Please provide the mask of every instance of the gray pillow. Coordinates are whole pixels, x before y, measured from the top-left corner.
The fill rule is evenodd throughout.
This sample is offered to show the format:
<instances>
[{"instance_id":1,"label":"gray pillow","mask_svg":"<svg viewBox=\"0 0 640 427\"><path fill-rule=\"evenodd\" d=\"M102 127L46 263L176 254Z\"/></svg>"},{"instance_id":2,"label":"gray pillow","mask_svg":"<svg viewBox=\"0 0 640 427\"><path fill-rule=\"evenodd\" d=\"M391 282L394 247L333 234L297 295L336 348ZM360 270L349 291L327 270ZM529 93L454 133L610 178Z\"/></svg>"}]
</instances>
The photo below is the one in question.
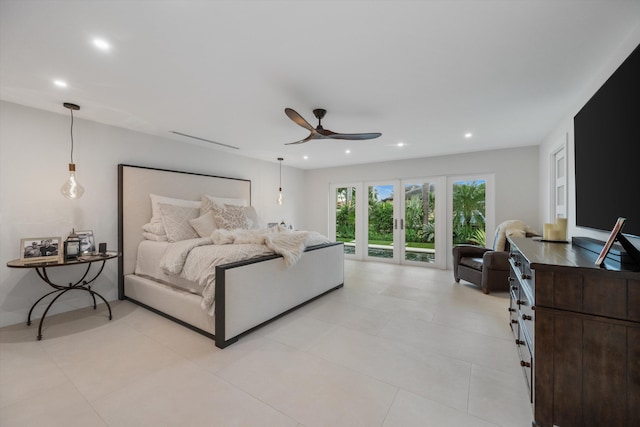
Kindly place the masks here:
<instances>
[{"instance_id":1,"label":"gray pillow","mask_svg":"<svg viewBox=\"0 0 640 427\"><path fill-rule=\"evenodd\" d=\"M159 203L159 207L168 241L173 242L190 239L197 238L200 237L190 223L190 220L195 219L199 216L200 211L200 207L190 207Z\"/></svg>"}]
</instances>

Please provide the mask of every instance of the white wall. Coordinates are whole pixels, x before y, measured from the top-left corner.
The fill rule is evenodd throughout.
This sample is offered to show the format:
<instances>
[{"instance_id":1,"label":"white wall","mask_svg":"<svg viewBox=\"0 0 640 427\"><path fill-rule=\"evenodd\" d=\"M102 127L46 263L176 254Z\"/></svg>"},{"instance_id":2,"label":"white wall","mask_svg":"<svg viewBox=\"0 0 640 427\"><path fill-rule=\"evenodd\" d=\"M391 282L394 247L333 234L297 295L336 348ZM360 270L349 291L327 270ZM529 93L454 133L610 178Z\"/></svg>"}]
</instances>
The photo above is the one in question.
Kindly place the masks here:
<instances>
[{"instance_id":1,"label":"white wall","mask_svg":"<svg viewBox=\"0 0 640 427\"><path fill-rule=\"evenodd\" d=\"M543 222L551 222L550 217L552 197L551 193L552 181L550 159L553 152L567 139L567 152L568 168L567 173L568 183L568 230L569 238L576 236L583 236L598 239L603 241L607 239L608 233L580 227L576 227L575 222L576 215L575 206L575 158L573 118L593 95L605 82L622 63L640 42L640 27L638 27L619 48L616 52L612 52L610 58L603 58L602 70L594 70L594 78L591 84L584 88L581 98L576 101L575 105L559 123L555 129L541 143L539 151L540 200L539 215ZM640 239L631 239L636 247L640 248ZM638 171L629 171L635 176Z\"/></svg>"},{"instance_id":2,"label":"white wall","mask_svg":"<svg viewBox=\"0 0 640 427\"><path fill-rule=\"evenodd\" d=\"M96 242L106 242L110 249L117 249L117 163L123 163L241 178L252 180L252 202L265 222L285 220L294 224L302 224L304 206L302 202L304 191L303 171L283 166L283 188L286 198L283 207L276 204L279 174L279 166L275 158L273 163L260 161L232 154L232 150L215 148L209 143L185 143L82 120L82 110L74 114L74 158L79 182L85 187L85 195L79 200L66 200L58 190L68 176L67 172L70 155L70 113L60 105L61 113L57 114L0 101L0 326L24 322L32 303L51 289L31 270L7 268L6 262L19 257L19 239L27 237L59 236L65 238L71 230L93 230ZM117 299L117 261L109 261L102 275L94 284L94 289L108 300ZM50 314L88 306L90 299L85 292L68 292L54 305ZM63 283L71 282L79 271L72 267L52 270L52 278ZM38 319L46 304L35 312Z\"/></svg>"},{"instance_id":3,"label":"white wall","mask_svg":"<svg viewBox=\"0 0 640 427\"><path fill-rule=\"evenodd\" d=\"M389 162L312 170L307 172L305 178L307 212L306 213L306 226L326 233L328 229L329 202L328 191L330 183L338 184L373 180L382 180L439 176L453 176L473 174L495 174L495 200L496 224L509 219L521 219L536 229L542 229L538 214L538 146L530 146L521 148L505 149Z\"/></svg>"}]
</instances>

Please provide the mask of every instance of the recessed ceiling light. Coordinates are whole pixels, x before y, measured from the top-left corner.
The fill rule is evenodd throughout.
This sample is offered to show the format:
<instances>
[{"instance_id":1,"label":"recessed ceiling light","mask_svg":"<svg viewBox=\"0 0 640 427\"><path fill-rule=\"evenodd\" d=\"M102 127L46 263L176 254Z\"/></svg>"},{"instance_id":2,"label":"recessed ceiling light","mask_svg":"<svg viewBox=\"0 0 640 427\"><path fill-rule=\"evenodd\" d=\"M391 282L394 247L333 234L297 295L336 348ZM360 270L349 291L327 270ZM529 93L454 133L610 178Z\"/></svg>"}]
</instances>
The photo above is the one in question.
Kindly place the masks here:
<instances>
[{"instance_id":1,"label":"recessed ceiling light","mask_svg":"<svg viewBox=\"0 0 640 427\"><path fill-rule=\"evenodd\" d=\"M464 134L464 137L468 139L472 137L473 135L472 133L468 132Z\"/></svg>"},{"instance_id":2,"label":"recessed ceiling light","mask_svg":"<svg viewBox=\"0 0 640 427\"><path fill-rule=\"evenodd\" d=\"M346 154L350 154L351 152L350 148L349 150L348 148L345 152Z\"/></svg>"},{"instance_id":3,"label":"recessed ceiling light","mask_svg":"<svg viewBox=\"0 0 640 427\"><path fill-rule=\"evenodd\" d=\"M400 142L398 143L397 144L398 147L403 147L405 145L404 142Z\"/></svg>"},{"instance_id":4,"label":"recessed ceiling light","mask_svg":"<svg viewBox=\"0 0 640 427\"><path fill-rule=\"evenodd\" d=\"M306 155L304 155L303 158L304 160L308 160L309 157Z\"/></svg>"},{"instance_id":5,"label":"recessed ceiling light","mask_svg":"<svg viewBox=\"0 0 640 427\"><path fill-rule=\"evenodd\" d=\"M68 86L68 85L65 81L57 79L55 80L53 80L53 84L58 87L64 88Z\"/></svg>"},{"instance_id":6,"label":"recessed ceiling light","mask_svg":"<svg viewBox=\"0 0 640 427\"><path fill-rule=\"evenodd\" d=\"M109 51L111 48L111 46L106 40L98 38L94 38L92 42L95 47L103 51Z\"/></svg>"}]
</instances>

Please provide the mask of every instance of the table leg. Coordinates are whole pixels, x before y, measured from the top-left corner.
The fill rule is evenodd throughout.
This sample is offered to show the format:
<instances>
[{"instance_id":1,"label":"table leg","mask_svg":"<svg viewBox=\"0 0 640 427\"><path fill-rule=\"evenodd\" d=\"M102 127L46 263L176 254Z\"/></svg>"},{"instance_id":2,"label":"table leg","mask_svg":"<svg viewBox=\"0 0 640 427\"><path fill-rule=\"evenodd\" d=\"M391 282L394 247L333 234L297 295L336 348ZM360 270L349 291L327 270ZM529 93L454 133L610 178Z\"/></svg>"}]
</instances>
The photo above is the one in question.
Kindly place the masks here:
<instances>
[{"instance_id":1,"label":"table leg","mask_svg":"<svg viewBox=\"0 0 640 427\"><path fill-rule=\"evenodd\" d=\"M45 318L49 310L55 301L61 296L68 291L74 289L78 289L76 288L67 288L67 289L55 291L61 293L55 297L48 305L44 312L42 317L39 323L38 334L37 339L40 340L42 339L42 326Z\"/></svg>"},{"instance_id":2,"label":"table leg","mask_svg":"<svg viewBox=\"0 0 640 427\"><path fill-rule=\"evenodd\" d=\"M100 298L100 300L101 298L108 308L109 312L109 320L112 320L112 315L111 308L109 304L106 299L96 292L91 290L92 289L87 289L91 294L94 298L94 309L96 308L95 305L95 296L93 295L97 295Z\"/></svg>"},{"instance_id":3,"label":"table leg","mask_svg":"<svg viewBox=\"0 0 640 427\"><path fill-rule=\"evenodd\" d=\"M48 296L54 293L63 291L61 289L57 289L55 290L50 292L46 294L37 300L32 306L29 312L28 317L27 324L28 326L31 325L31 316L34 309L38 304L41 301Z\"/></svg>"},{"instance_id":4,"label":"table leg","mask_svg":"<svg viewBox=\"0 0 640 427\"><path fill-rule=\"evenodd\" d=\"M88 289L93 300L93 306L94 310L97 308L96 301L94 294L95 292L90 290L90 287L88 287Z\"/></svg>"},{"instance_id":5,"label":"table leg","mask_svg":"<svg viewBox=\"0 0 640 427\"><path fill-rule=\"evenodd\" d=\"M107 259L101 259L102 263L97 273L96 272L90 280L85 280L91 268L92 261L89 262L85 271L81 278L76 283L69 283L69 286L63 286L57 285L50 280L47 273L46 267L36 267L35 269L40 278L49 285L56 289L46 294L37 300L32 306L28 314L27 325L31 325L31 318L34 308L45 298L50 295L58 293L50 302L47 306L41 318L39 323L37 339L42 340L42 327L47 314L54 303L65 293L71 290L78 289L84 290L90 293L93 301L93 308L97 310L96 294L106 305L109 312L109 320L112 320L112 311L110 305L104 297L98 293L92 290L90 285L102 272Z\"/></svg>"},{"instance_id":6,"label":"table leg","mask_svg":"<svg viewBox=\"0 0 640 427\"><path fill-rule=\"evenodd\" d=\"M94 309L97 308L95 296L97 295L106 305L108 309L109 313L109 320L112 320L112 311L110 305L107 300L98 293L92 290L88 287L82 287L76 286L63 289L58 289L54 291L50 292L39 299L32 307L29 313L27 325L31 325L31 315L34 308L40 301L49 295L54 294L52 293L61 292L56 297L51 300L44 312L41 318L39 324L37 340L42 340L42 327L46 316L49 310L56 300L65 293L71 290L84 290L90 293L94 303Z\"/></svg>"}]
</instances>

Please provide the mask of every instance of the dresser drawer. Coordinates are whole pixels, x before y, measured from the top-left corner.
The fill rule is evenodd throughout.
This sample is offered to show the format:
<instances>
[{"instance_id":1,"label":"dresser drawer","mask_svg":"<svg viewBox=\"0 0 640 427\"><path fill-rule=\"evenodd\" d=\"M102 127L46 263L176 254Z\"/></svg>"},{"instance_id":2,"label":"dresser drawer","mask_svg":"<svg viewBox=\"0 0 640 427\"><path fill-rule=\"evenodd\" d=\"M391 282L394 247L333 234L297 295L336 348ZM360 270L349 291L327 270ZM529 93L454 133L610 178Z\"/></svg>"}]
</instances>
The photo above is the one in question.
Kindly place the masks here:
<instances>
[{"instance_id":1,"label":"dresser drawer","mask_svg":"<svg viewBox=\"0 0 640 427\"><path fill-rule=\"evenodd\" d=\"M534 328L535 313L531 304L525 296L519 301L517 314L521 331L520 338L526 340L533 353L535 342Z\"/></svg>"},{"instance_id":2,"label":"dresser drawer","mask_svg":"<svg viewBox=\"0 0 640 427\"><path fill-rule=\"evenodd\" d=\"M524 375L525 376L531 403L533 402L533 359L531 351L525 340L519 340L517 347L520 360L520 366L522 367Z\"/></svg>"},{"instance_id":3,"label":"dresser drawer","mask_svg":"<svg viewBox=\"0 0 640 427\"><path fill-rule=\"evenodd\" d=\"M509 325L516 339L519 339L520 335L519 328L519 312L518 307L515 301L517 301L512 298L508 309L509 313Z\"/></svg>"}]
</instances>

